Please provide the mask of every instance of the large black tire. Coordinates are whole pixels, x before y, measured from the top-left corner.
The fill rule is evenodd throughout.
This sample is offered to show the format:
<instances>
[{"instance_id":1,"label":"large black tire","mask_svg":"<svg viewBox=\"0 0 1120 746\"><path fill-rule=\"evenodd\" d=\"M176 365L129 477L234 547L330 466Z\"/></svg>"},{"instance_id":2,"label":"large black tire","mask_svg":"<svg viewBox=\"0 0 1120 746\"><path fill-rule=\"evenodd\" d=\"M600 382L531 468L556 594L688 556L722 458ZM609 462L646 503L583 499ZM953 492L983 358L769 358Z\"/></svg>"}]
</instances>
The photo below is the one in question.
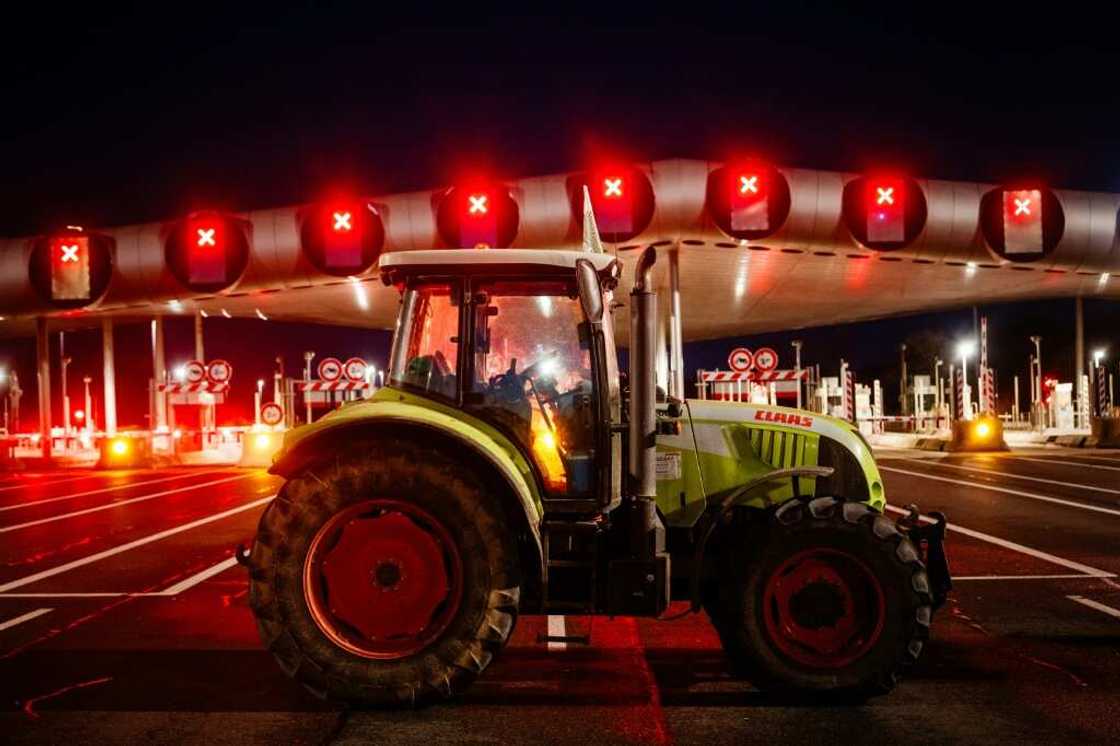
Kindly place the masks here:
<instances>
[{"instance_id":1,"label":"large black tire","mask_svg":"<svg viewBox=\"0 0 1120 746\"><path fill-rule=\"evenodd\" d=\"M502 507L474 476L453 460L405 441L388 438L361 443L304 471L286 483L262 516L250 558L250 602L262 640L286 672L318 696L362 705L392 707L413 707L446 699L463 691L485 669L508 640L517 619L520 587L517 545L506 524ZM316 621L305 596L305 562L314 538L334 515L370 498L410 502L440 521L453 539L461 565L461 601L441 635L413 654L393 660L379 660L356 654L333 642Z\"/></svg>"},{"instance_id":2,"label":"large black tire","mask_svg":"<svg viewBox=\"0 0 1120 746\"><path fill-rule=\"evenodd\" d=\"M748 521L748 536L736 541L724 541L705 605L735 671L765 692L785 696L823 698L838 701L859 701L891 691L902 673L918 659L928 634L933 605L927 575L915 546L890 520L865 504L822 497L807 501L791 500L772 512L769 520ZM826 664L806 661L788 640L778 640L784 626L776 623L778 603L772 590L785 580L775 573L784 572L800 557L819 553L867 570L879 589L866 596L882 598L884 613L877 614L878 605L852 601L860 596L848 595L849 607L870 607L864 618L879 618L878 632L852 638L871 640L850 663L838 655Z\"/></svg>"}]
</instances>

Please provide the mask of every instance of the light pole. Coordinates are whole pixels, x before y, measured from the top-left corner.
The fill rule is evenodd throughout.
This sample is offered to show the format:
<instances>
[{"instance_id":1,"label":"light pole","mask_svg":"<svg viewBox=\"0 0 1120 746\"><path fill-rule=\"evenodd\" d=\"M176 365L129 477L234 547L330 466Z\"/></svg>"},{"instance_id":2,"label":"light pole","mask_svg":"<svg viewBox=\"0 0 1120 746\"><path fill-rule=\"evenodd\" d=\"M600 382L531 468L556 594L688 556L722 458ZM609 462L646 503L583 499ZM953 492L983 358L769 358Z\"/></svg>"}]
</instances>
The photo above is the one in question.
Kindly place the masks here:
<instances>
[{"instance_id":1,"label":"light pole","mask_svg":"<svg viewBox=\"0 0 1120 746\"><path fill-rule=\"evenodd\" d=\"M9 411L8 398L5 394L2 398L3 400L3 416L2 420L3 426L3 432L7 433L9 430ZM0 388L7 382L7 370L4 368L0 368Z\"/></svg>"},{"instance_id":2,"label":"light pole","mask_svg":"<svg viewBox=\"0 0 1120 746\"><path fill-rule=\"evenodd\" d=\"M265 383L264 379L258 379L255 395L255 426L259 427L261 424L261 408L262 404L263 390Z\"/></svg>"},{"instance_id":3,"label":"light pole","mask_svg":"<svg viewBox=\"0 0 1120 746\"><path fill-rule=\"evenodd\" d=\"M801 351L803 344L803 340L794 340L790 343L795 352L795 376L797 389L796 402L796 408L801 409L803 404L802 395L802 381L800 376L801 372Z\"/></svg>"},{"instance_id":4,"label":"light pole","mask_svg":"<svg viewBox=\"0 0 1120 746\"><path fill-rule=\"evenodd\" d=\"M940 372L943 362L939 356L935 356L934 367L934 382L936 387L935 392L935 429L940 427L940 420L943 396L943 392L942 381L940 376Z\"/></svg>"},{"instance_id":5,"label":"light pole","mask_svg":"<svg viewBox=\"0 0 1120 746\"><path fill-rule=\"evenodd\" d=\"M967 360L969 356L975 352L975 340L963 340L958 344L957 351L960 358L961 365L963 409L965 419L971 419L971 399L967 373Z\"/></svg>"},{"instance_id":6,"label":"light pole","mask_svg":"<svg viewBox=\"0 0 1120 746\"><path fill-rule=\"evenodd\" d=\"M90 376L83 376L84 392L84 404L85 418L84 423L87 433L91 431L93 420L90 386L92 380Z\"/></svg>"},{"instance_id":7,"label":"light pole","mask_svg":"<svg viewBox=\"0 0 1120 746\"><path fill-rule=\"evenodd\" d=\"M1033 403L1037 405L1041 405L1042 395L1042 385L1041 362L1040 350L1041 336L1031 336L1030 341L1034 344L1035 348L1034 364L1035 368L1032 372L1032 395Z\"/></svg>"},{"instance_id":8,"label":"light pole","mask_svg":"<svg viewBox=\"0 0 1120 746\"><path fill-rule=\"evenodd\" d=\"M909 398L907 394L907 368L906 353L907 345L904 343L900 345L900 354L901 362L900 367L901 371L900 380L900 409L903 416L909 415Z\"/></svg>"},{"instance_id":9,"label":"light pole","mask_svg":"<svg viewBox=\"0 0 1120 746\"><path fill-rule=\"evenodd\" d=\"M315 351L304 351L305 366L304 371L304 380L309 382L311 379L311 362L315 356ZM303 393L306 411L306 423L309 424L312 422L312 406L311 399L306 390Z\"/></svg>"},{"instance_id":10,"label":"light pole","mask_svg":"<svg viewBox=\"0 0 1120 746\"><path fill-rule=\"evenodd\" d=\"M68 394L68 368L73 359L68 356L63 356L60 361L61 366L61 389L63 408L63 415L64 431L68 436L71 432L70 407L70 400Z\"/></svg>"}]
</instances>

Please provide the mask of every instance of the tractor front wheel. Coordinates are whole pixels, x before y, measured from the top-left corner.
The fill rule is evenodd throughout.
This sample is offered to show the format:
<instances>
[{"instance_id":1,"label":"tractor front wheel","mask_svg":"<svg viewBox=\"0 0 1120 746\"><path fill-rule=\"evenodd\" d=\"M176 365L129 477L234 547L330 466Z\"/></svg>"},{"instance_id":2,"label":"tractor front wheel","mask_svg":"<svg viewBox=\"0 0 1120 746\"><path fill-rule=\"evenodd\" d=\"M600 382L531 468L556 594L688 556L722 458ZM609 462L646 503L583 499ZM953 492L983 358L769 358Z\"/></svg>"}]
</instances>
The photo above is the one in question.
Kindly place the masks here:
<instances>
[{"instance_id":1,"label":"tractor front wheel","mask_svg":"<svg viewBox=\"0 0 1120 746\"><path fill-rule=\"evenodd\" d=\"M498 503L467 470L449 459L404 442L386 440L363 444L311 468L287 483L262 516L251 556L250 601L262 639L285 671L319 696L368 705L409 707L449 698L466 688L506 643L517 617L519 596L517 548Z\"/></svg>"},{"instance_id":2,"label":"tractor front wheel","mask_svg":"<svg viewBox=\"0 0 1120 746\"><path fill-rule=\"evenodd\" d=\"M763 691L787 694L815 694L857 700L891 691L902 671L917 660L928 633L931 614L931 597L926 573L914 544L897 529L892 521L862 503L826 497L805 501L792 500L780 507L766 524L754 523L753 541L742 542L722 560L715 596L707 607L735 669Z\"/></svg>"}]
</instances>

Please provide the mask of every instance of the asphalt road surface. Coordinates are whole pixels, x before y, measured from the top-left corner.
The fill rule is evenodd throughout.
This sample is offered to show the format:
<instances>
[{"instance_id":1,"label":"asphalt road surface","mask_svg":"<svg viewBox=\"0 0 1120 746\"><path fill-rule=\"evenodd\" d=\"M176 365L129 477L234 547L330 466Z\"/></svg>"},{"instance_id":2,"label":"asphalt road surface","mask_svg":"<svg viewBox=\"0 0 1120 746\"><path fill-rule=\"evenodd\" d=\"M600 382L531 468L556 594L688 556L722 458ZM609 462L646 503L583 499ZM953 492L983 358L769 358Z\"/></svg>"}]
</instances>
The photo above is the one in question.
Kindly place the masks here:
<instances>
[{"instance_id":1,"label":"asphalt road surface","mask_svg":"<svg viewBox=\"0 0 1120 746\"><path fill-rule=\"evenodd\" d=\"M509 647L473 688L453 704L404 713L347 711L311 697L285 677L260 645L247 605L247 574L231 558L236 543L250 541L259 514L280 483L263 472L227 468L0 475L0 741L11 743L358 743L690 743L751 742L846 743L1044 742L1115 743L1120 729L1120 472L1120 452L1040 450L1010 454L949 456L884 451L881 463L892 506L913 502L951 516L950 551L957 588L934 622L934 636L917 668L895 693L860 707L791 706L763 699L747 682L732 679L706 616L694 615L669 622L575 618L566 621L569 633L591 631L590 646L538 643L541 631L563 629L561 618L523 617Z\"/></svg>"}]
</instances>

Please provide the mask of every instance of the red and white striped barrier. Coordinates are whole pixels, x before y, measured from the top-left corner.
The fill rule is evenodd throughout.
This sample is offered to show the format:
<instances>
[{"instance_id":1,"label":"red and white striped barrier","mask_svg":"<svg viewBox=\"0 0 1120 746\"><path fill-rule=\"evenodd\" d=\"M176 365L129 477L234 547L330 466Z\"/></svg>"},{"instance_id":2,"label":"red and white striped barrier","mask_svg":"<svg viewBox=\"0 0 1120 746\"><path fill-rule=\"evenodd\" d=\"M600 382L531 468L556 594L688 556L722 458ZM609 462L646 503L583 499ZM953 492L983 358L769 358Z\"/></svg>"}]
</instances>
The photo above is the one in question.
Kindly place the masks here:
<instances>
[{"instance_id":1,"label":"red and white striped barrier","mask_svg":"<svg viewBox=\"0 0 1120 746\"><path fill-rule=\"evenodd\" d=\"M196 382L174 382L157 384L157 391L174 394L189 393L209 393L218 394L227 392L230 386L229 382L214 383L207 380Z\"/></svg>"},{"instance_id":2,"label":"red and white striped barrier","mask_svg":"<svg viewBox=\"0 0 1120 746\"><path fill-rule=\"evenodd\" d=\"M751 371L699 371L699 381L706 383L749 382L766 382L789 381L808 378L809 369L805 368L800 371L793 370Z\"/></svg>"},{"instance_id":3,"label":"red and white striped barrier","mask_svg":"<svg viewBox=\"0 0 1120 746\"><path fill-rule=\"evenodd\" d=\"M358 391L364 391L372 388L372 384L362 381L338 380L325 381L323 380L314 380L310 381L294 381L295 389L302 392Z\"/></svg>"}]
</instances>

